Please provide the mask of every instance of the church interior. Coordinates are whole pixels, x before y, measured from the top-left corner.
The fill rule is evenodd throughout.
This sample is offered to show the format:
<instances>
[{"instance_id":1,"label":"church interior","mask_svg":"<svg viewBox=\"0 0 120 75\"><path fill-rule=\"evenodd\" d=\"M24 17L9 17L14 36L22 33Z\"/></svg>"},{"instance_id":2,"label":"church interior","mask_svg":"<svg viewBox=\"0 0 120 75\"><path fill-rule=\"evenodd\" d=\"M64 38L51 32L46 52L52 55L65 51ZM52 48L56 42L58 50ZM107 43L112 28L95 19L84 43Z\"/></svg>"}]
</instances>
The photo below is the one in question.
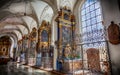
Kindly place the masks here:
<instances>
[{"instance_id":1,"label":"church interior","mask_svg":"<svg viewBox=\"0 0 120 75\"><path fill-rule=\"evenodd\" d=\"M0 0L0 56L0 75L120 75L120 50L120 1L118 0Z\"/></svg>"}]
</instances>

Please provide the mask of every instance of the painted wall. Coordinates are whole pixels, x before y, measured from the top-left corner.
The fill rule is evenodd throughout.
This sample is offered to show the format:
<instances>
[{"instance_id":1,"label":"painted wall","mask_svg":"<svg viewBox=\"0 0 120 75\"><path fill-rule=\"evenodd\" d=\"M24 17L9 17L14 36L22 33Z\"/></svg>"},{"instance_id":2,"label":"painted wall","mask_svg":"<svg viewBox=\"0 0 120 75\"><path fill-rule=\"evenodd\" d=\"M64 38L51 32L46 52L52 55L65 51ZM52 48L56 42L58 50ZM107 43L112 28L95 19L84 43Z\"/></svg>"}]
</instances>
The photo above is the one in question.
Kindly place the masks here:
<instances>
[{"instance_id":1,"label":"painted wall","mask_svg":"<svg viewBox=\"0 0 120 75\"><path fill-rule=\"evenodd\" d=\"M101 0L102 11L103 15L103 22L106 27L107 28L110 24L111 21L113 21L117 24L119 24L120 22L120 12L118 4L118 0ZM118 45L114 45L110 43L109 44L110 53L112 68L112 72L113 74L111 75L120 75L120 70L119 72L120 68L120 57L119 59L120 55L120 44Z\"/></svg>"}]
</instances>

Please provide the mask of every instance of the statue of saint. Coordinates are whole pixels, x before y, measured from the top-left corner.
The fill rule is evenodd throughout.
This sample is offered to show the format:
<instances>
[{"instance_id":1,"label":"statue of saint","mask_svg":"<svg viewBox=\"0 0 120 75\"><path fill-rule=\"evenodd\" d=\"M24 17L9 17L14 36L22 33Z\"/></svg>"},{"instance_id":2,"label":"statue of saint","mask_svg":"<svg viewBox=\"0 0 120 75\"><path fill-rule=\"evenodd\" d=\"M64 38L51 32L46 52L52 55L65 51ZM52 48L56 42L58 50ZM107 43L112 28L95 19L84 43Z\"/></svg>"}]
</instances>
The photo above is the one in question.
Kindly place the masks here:
<instances>
[{"instance_id":1,"label":"statue of saint","mask_svg":"<svg viewBox=\"0 0 120 75\"><path fill-rule=\"evenodd\" d=\"M65 58L70 59L71 57L71 50L72 50L69 44L67 44L65 48L64 53Z\"/></svg>"}]
</instances>

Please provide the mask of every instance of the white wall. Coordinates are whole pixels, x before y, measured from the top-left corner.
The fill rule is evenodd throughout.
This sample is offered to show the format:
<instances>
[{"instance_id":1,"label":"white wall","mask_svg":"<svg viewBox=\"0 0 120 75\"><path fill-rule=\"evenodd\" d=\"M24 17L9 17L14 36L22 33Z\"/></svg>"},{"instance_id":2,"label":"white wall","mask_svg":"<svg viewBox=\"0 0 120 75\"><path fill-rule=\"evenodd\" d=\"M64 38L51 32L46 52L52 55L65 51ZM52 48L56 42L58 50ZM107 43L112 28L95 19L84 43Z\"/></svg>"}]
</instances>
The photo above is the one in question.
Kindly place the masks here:
<instances>
[{"instance_id":1,"label":"white wall","mask_svg":"<svg viewBox=\"0 0 120 75\"><path fill-rule=\"evenodd\" d=\"M119 24L120 22L120 10L119 9L117 0L101 0L102 11L103 15L103 20L104 24L106 27L106 28L110 25L111 21L113 21L117 24ZM112 66L112 72L113 74L111 75L120 75L119 69L120 71L120 57L119 59L120 55L120 44L118 45L114 45L109 43L110 54Z\"/></svg>"}]
</instances>

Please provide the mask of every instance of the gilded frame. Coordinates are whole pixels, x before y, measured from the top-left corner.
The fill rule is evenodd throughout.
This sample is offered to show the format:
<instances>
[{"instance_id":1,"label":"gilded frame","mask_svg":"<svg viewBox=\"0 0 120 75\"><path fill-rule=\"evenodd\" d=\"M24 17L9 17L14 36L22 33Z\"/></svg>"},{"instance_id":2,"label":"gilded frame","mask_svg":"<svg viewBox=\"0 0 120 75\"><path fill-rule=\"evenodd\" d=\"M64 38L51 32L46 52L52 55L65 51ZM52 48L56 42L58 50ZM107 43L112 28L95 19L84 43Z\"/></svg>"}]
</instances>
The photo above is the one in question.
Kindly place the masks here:
<instances>
[{"instance_id":1,"label":"gilded frame","mask_svg":"<svg viewBox=\"0 0 120 75\"><path fill-rule=\"evenodd\" d=\"M76 45L75 44L74 40L75 26L75 18L71 11L65 7L61 9L60 10L58 14L58 18L57 16L56 21L58 23L57 27L58 25L58 48L57 46L58 50L58 57L61 58L65 55L63 55L64 53L64 51L63 51L66 47L68 44L72 49L72 46Z\"/></svg>"},{"instance_id":2,"label":"gilded frame","mask_svg":"<svg viewBox=\"0 0 120 75\"><path fill-rule=\"evenodd\" d=\"M41 25L38 30L38 47L40 48L44 47L49 48L51 41L51 28L49 22L46 22L44 19ZM46 31L48 36L47 37L48 41L42 41L42 32L45 31Z\"/></svg>"}]
</instances>

